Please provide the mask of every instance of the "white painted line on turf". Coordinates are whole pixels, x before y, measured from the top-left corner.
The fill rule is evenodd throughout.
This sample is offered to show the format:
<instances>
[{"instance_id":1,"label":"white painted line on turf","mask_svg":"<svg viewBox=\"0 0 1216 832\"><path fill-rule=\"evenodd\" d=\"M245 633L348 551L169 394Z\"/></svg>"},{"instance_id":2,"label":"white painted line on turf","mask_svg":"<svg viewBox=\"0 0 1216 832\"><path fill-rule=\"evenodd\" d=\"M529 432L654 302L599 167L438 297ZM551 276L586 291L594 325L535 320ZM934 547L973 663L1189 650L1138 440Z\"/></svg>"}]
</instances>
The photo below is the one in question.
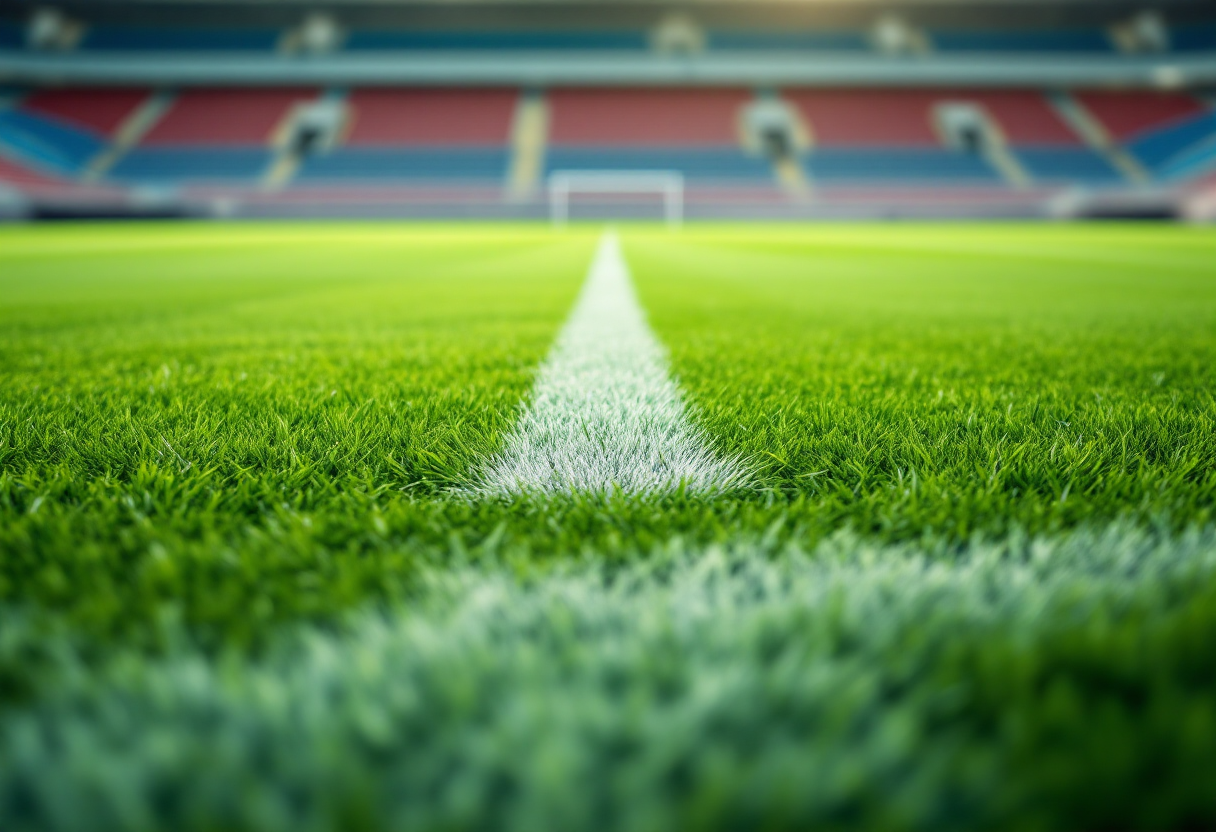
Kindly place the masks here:
<instances>
[{"instance_id":1,"label":"white painted line on turf","mask_svg":"<svg viewBox=\"0 0 1216 832\"><path fill-rule=\"evenodd\" d=\"M615 233L609 231L602 237L583 289L547 360L541 365L528 406L501 450L485 467L472 489L483 494L603 492L652 493L679 489L705 494L743 483L747 474L737 460L722 460L714 454L703 431L692 424L678 387L669 375L665 353L649 327L637 299Z\"/></svg>"}]
</instances>

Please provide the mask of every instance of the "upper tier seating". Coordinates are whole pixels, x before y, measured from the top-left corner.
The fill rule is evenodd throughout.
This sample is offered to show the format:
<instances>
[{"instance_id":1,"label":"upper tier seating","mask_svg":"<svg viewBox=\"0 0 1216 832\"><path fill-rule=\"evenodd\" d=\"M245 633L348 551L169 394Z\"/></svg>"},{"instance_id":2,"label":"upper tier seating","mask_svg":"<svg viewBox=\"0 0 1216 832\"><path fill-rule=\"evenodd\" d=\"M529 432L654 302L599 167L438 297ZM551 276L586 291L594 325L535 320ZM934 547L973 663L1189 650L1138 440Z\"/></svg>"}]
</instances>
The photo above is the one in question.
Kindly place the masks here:
<instances>
[{"instance_id":1,"label":"upper tier seating","mask_svg":"<svg viewBox=\"0 0 1216 832\"><path fill-rule=\"evenodd\" d=\"M353 91L348 100L350 122L343 145L308 158L303 163L296 179L308 183L328 181L355 180L365 183L407 181L501 182L505 176L509 157L508 140L518 95L514 90L373 89Z\"/></svg>"},{"instance_id":2,"label":"upper tier seating","mask_svg":"<svg viewBox=\"0 0 1216 832\"><path fill-rule=\"evenodd\" d=\"M766 160L746 154L740 145L738 121L741 108L752 99L749 91L739 89L558 89L549 92L550 120L549 146L546 171L565 169L670 170L681 172L692 185L733 184L772 185L772 171Z\"/></svg>"},{"instance_id":3,"label":"upper tier seating","mask_svg":"<svg viewBox=\"0 0 1216 832\"><path fill-rule=\"evenodd\" d=\"M1216 51L1216 21L1212 22L1196 23L1174 27L1170 34L1170 45L1173 50L1181 52L1208 51Z\"/></svg>"},{"instance_id":4,"label":"upper tier seating","mask_svg":"<svg viewBox=\"0 0 1216 832\"><path fill-rule=\"evenodd\" d=\"M203 90L187 91L179 94L163 117L149 130L139 145L120 159L111 171L112 177L122 181L150 181L168 183L203 181L252 182L264 172L273 157L269 143L275 130L283 121L293 106L316 96L316 91L297 89L245 90Z\"/></svg>"},{"instance_id":5,"label":"upper tier seating","mask_svg":"<svg viewBox=\"0 0 1216 832\"><path fill-rule=\"evenodd\" d=\"M646 33L639 31L524 31L512 32L377 30L356 29L349 34L344 47L351 50L626 50L642 50L648 48Z\"/></svg>"},{"instance_id":6,"label":"upper tier seating","mask_svg":"<svg viewBox=\"0 0 1216 832\"><path fill-rule=\"evenodd\" d=\"M0 49L19 49L25 45L25 27L18 23L13 21L0 20Z\"/></svg>"},{"instance_id":7,"label":"upper tier seating","mask_svg":"<svg viewBox=\"0 0 1216 832\"><path fill-rule=\"evenodd\" d=\"M940 29L929 32L930 39L935 49L944 52L1091 52L1112 51L1112 45L1106 34L1101 29L1000 31L984 30Z\"/></svg>"},{"instance_id":8,"label":"upper tier seating","mask_svg":"<svg viewBox=\"0 0 1216 832\"><path fill-rule=\"evenodd\" d=\"M344 38L343 48L356 51L475 50L595 51L610 50L642 51L650 47L649 33L643 29L548 29L494 30L386 28L361 27L356 22ZM83 35L76 48L88 51L183 52L200 51L274 51L282 41L288 27L221 25L158 25L91 22L85 14ZM1027 53L1112 52L1115 46L1101 26L1085 28L1039 28L1027 29L952 27L935 28L926 32L932 50L943 52L1022 52ZM710 28L706 43L711 50L865 51L872 47L865 29L747 28ZM1216 21L1175 23L1170 30L1170 47L1177 52L1216 51ZM0 19L0 49L20 49L26 45L26 22L19 18Z\"/></svg>"},{"instance_id":9,"label":"upper tier seating","mask_svg":"<svg viewBox=\"0 0 1216 832\"><path fill-rule=\"evenodd\" d=\"M107 25L88 26L78 48L85 50L114 51L270 51L276 47L281 33L275 29L227 28L185 28Z\"/></svg>"},{"instance_id":10,"label":"upper tier seating","mask_svg":"<svg viewBox=\"0 0 1216 832\"><path fill-rule=\"evenodd\" d=\"M837 51L861 51L870 48L864 32L842 30L832 31L745 30L729 31L710 31L707 43L712 50L756 50Z\"/></svg>"}]
</instances>

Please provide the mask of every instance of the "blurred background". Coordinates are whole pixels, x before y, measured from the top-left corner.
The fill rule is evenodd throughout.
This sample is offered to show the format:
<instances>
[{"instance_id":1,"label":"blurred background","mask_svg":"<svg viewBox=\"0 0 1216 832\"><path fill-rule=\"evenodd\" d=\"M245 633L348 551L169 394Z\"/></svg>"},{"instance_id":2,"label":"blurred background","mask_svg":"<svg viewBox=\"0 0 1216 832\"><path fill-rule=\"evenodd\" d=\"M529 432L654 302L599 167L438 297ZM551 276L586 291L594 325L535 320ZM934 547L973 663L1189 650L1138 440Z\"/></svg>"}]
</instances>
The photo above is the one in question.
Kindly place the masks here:
<instances>
[{"instance_id":1,"label":"blurred background","mask_svg":"<svg viewBox=\"0 0 1216 832\"><path fill-rule=\"evenodd\" d=\"M1216 216L1216 3L1187 0L1149 4L1095 0L530 0L329 0L81 0L51 5L8 1L0 10L0 215L7 219L135 216L394 216L432 218L657 217L731 218L912 217L1176 217L1202 221Z\"/></svg>"}]
</instances>

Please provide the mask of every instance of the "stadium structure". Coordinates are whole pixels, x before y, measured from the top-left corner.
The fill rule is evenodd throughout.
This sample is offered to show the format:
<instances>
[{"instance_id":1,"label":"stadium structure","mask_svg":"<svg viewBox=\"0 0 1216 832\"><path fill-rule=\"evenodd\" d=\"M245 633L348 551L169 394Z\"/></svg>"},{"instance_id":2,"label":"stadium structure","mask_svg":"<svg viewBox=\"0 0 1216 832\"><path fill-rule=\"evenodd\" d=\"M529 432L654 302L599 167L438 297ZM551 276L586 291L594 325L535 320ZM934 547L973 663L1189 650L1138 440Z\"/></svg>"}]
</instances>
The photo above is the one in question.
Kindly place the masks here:
<instances>
[{"instance_id":1,"label":"stadium structure","mask_svg":"<svg viewBox=\"0 0 1216 832\"><path fill-rule=\"evenodd\" d=\"M11 217L122 215L525 217L656 214L660 206L693 217L771 217L1211 215L1216 174L1216 9L1209 3L892 0L612 2L477 0L466 2L194 2L120 0L116 2L8 3L0 15L0 211Z\"/></svg>"}]
</instances>

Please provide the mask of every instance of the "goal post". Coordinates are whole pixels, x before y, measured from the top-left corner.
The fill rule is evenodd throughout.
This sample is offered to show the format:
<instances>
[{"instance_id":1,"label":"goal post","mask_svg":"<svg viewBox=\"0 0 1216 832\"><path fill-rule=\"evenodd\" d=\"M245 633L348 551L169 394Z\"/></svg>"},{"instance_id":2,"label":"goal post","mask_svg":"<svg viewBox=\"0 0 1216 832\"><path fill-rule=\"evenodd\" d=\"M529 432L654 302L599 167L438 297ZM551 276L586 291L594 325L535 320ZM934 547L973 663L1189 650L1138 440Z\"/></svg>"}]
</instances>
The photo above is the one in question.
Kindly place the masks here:
<instances>
[{"instance_id":1,"label":"goal post","mask_svg":"<svg viewBox=\"0 0 1216 832\"><path fill-rule=\"evenodd\" d=\"M579 170L560 170L552 172L548 179L548 190L551 221L557 225L563 225L569 220L571 196L579 193L594 194L660 194L663 201L664 217L668 225L675 226L682 224L684 211L684 176L677 171L636 170L628 171Z\"/></svg>"}]
</instances>

